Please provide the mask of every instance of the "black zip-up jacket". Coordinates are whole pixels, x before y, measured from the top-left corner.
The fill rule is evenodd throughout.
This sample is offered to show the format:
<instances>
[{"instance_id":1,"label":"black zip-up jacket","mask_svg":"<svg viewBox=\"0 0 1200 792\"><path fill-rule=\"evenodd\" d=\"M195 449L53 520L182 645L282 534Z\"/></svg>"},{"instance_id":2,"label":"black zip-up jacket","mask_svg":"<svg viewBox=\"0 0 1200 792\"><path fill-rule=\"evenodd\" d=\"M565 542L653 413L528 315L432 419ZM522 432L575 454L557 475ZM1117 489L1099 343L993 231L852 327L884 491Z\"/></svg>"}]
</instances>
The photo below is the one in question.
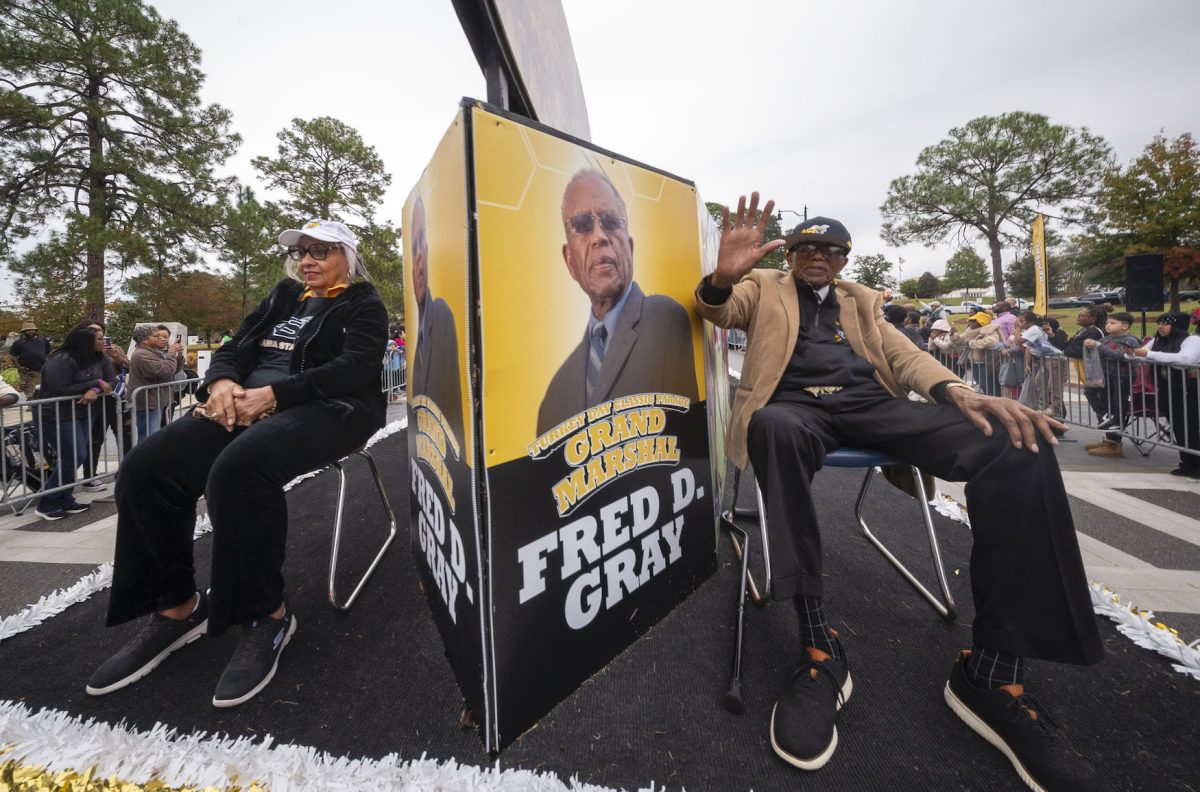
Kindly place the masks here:
<instances>
[{"instance_id":1,"label":"black zip-up jacket","mask_svg":"<svg viewBox=\"0 0 1200 792\"><path fill-rule=\"evenodd\" d=\"M383 425L386 413L386 400L381 387L382 364L387 340L387 315L385 306L370 282L361 281L352 284L301 330L292 352L289 377L271 384L279 410L314 401L322 402L348 417L353 411L364 410L374 415L379 425ZM246 317L234 337L216 351L197 394L199 401L207 401L209 385L221 378L243 383L258 363L258 342L277 323L293 315L305 285L290 278L278 283L267 298Z\"/></svg>"}]
</instances>

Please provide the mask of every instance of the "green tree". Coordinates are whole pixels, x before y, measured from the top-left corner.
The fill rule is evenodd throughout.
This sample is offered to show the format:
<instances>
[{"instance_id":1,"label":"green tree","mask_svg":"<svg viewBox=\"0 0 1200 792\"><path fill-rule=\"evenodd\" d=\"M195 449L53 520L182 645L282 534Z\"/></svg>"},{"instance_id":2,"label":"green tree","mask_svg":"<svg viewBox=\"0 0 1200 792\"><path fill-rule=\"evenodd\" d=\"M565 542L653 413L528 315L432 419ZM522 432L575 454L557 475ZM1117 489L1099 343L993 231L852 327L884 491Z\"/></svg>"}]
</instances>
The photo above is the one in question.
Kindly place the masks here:
<instances>
[{"instance_id":1,"label":"green tree","mask_svg":"<svg viewBox=\"0 0 1200 792\"><path fill-rule=\"evenodd\" d=\"M1051 124L1046 116L1016 111L996 117L983 116L951 130L948 138L923 150L917 159L917 173L893 180L881 210L884 217L883 236L890 244L900 245L918 241L932 246L956 234L961 240L975 235L987 242L991 254L992 278L999 299L1003 299L1002 246L1027 240L1032 222L1038 211L1063 221L1077 220L1083 203L1095 191L1112 155L1107 142L1084 129Z\"/></svg>"},{"instance_id":2,"label":"green tree","mask_svg":"<svg viewBox=\"0 0 1200 792\"><path fill-rule=\"evenodd\" d=\"M764 234L764 240L781 239L784 235L781 225L779 213L767 216L766 230ZM785 250L777 249L766 255L756 268L763 268L780 269L785 263ZM715 202L706 202L705 206L717 227L721 228L723 204Z\"/></svg>"},{"instance_id":3,"label":"green tree","mask_svg":"<svg viewBox=\"0 0 1200 792\"><path fill-rule=\"evenodd\" d=\"M357 130L332 117L320 117L312 119L293 118L292 125L277 134L278 144L275 157L257 156L251 162L269 189L281 191L285 196L279 208L289 222L298 224L314 217L338 220L351 227L359 239L359 249L390 312L395 312L403 306L400 231L389 222L376 219L376 209L392 180L376 150L365 142Z\"/></svg>"},{"instance_id":4,"label":"green tree","mask_svg":"<svg viewBox=\"0 0 1200 792\"><path fill-rule=\"evenodd\" d=\"M924 299L932 298L941 294L943 290L939 279L930 272L924 272L917 280L914 296Z\"/></svg>"},{"instance_id":5,"label":"green tree","mask_svg":"<svg viewBox=\"0 0 1200 792\"><path fill-rule=\"evenodd\" d=\"M901 281L898 288L900 293L905 296L911 298L917 296L917 292L920 287L920 278L910 278Z\"/></svg>"},{"instance_id":6,"label":"green tree","mask_svg":"<svg viewBox=\"0 0 1200 792\"><path fill-rule=\"evenodd\" d=\"M991 283L991 277L985 260L970 247L960 247L947 261L944 275L941 280L942 288L947 292L963 289L986 289Z\"/></svg>"},{"instance_id":7,"label":"green tree","mask_svg":"<svg viewBox=\"0 0 1200 792\"><path fill-rule=\"evenodd\" d=\"M238 325L242 317L238 278L202 271L179 272L166 270L139 274L126 282L125 288L135 302L147 312L149 321L180 321L195 335L209 336Z\"/></svg>"},{"instance_id":8,"label":"green tree","mask_svg":"<svg viewBox=\"0 0 1200 792\"><path fill-rule=\"evenodd\" d=\"M1031 250L1027 249L1022 256L1013 260L1005 269L1005 280L1008 290L1015 296L1032 300L1036 293L1036 284L1034 258ZM1056 266L1061 257L1052 249L1047 251L1047 294L1054 294L1061 290L1064 281L1063 268Z\"/></svg>"},{"instance_id":9,"label":"green tree","mask_svg":"<svg viewBox=\"0 0 1200 792\"><path fill-rule=\"evenodd\" d=\"M20 310L24 318L35 322L44 335L61 338L69 328L85 318L86 306L84 287L84 272L81 240L69 233L52 233L47 240L18 257L11 260L9 266L15 277L15 290L20 300Z\"/></svg>"},{"instance_id":10,"label":"green tree","mask_svg":"<svg viewBox=\"0 0 1200 792\"><path fill-rule=\"evenodd\" d=\"M855 255L851 265L851 276L855 282L876 290L896 288L896 280L890 275L895 266L881 254L871 254L869 255Z\"/></svg>"},{"instance_id":11,"label":"green tree","mask_svg":"<svg viewBox=\"0 0 1200 792\"><path fill-rule=\"evenodd\" d=\"M233 203L226 207L221 252L221 260L236 267L235 287L240 299L241 317L245 315L267 295L271 288L284 275L283 260L277 244L278 233L288 222L274 204L259 203L250 187L239 186Z\"/></svg>"},{"instance_id":12,"label":"green tree","mask_svg":"<svg viewBox=\"0 0 1200 792\"><path fill-rule=\"evenodd\" d=\"M126 350L132 338L133 329L137 324L150 321L155 318L144 306L134 300L122 300L108 304L108 321L106 327L107 334L113 339L113 343Z\"/></svg>"},{"instance_id":13,"label":"green tree","mask_svg":"<svg viewBox=\"0 0 1200 792\"><path fill-rule=\"evenodd\" d=\"M1153 252L1164 254L1164 273L1170 284L1172 310L1178 310L1178 291L1181 278L1200 278L1200 149L1189 133L1171 141L1160 133L1127 168L1113 167L1106 175L1097 198L1095 229L1097 253L1111 255L1110 264L1120 273L1124 255Z\"/></svg>"},{"instance_id":14,"label":"green tree","mask_svg":"<svg viewBox=\"0 0 1200 792\"><path fill-rule=\"evenodd\" d=\"M220 217L215 206L229 184L213 172L235 149L240 139L229 131L230 113L217 105L201 105L199 94L203 78L199 51L178 26L138 0L4 0L0 17L0 190L5 200L0 215L0 255L12 260L14 242L40 234L46 227L61 223L80 243L86 313L94 319L104 315L106 268L117 265L130 266L186 244L207 245Z\"/></svg>"}]
</instances>

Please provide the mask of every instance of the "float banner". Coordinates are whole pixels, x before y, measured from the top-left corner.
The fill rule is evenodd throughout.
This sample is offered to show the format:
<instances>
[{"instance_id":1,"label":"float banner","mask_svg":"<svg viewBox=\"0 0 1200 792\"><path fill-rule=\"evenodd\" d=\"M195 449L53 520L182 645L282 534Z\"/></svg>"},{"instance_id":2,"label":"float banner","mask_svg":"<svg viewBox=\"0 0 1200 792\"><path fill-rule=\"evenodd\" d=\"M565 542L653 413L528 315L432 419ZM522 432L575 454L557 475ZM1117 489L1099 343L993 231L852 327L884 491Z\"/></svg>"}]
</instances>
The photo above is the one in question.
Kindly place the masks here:
<instances>
[{"instance_id":1,"label":"float banner","mask_svg":"<svg viewBox=\"0 0 1200 792\"><path fill-rule=\"evenodd\" d=\"M485 650L482 548L475 485L475 430L465 406L472 403L470 384L462 374L469 371L469 272L466 123L461 114L442 138L433 157L407 199L403 212L408 435L408 450L411 466L410 523L411 547L422 584L454 672L469 707L481 718L489 707ZM485 747L496 750L485 734Z\"/></svg>"},{"instance_id":2,"label":"float banner","mask_svg":"<svg viewBox=\"0 0 1200 792\"><path fill-rule=\"evenodd\" d=\"M1034 312L1043 317L1047 314L1048 300L1048 266L1045 247L1044 217L1039 213L1032 226L1032 245L1034 261L1035 293Z\"/></svg>"},{"instance_id":3,"label":"float banner","mask_svg":"<svg viewBox=\"0 0 1200 792\"><path fill-rule=\"evenodd\" d=\"M489 588L493 710L488 715L503 748L675 607L715 569L715 510L709 447L701 322L691 310L693 290L702 273L696 190L692 184L539 125L475 103L467 103L477 242L482 463L487 509L484 520Z\"/></svg>"}]
</instances>

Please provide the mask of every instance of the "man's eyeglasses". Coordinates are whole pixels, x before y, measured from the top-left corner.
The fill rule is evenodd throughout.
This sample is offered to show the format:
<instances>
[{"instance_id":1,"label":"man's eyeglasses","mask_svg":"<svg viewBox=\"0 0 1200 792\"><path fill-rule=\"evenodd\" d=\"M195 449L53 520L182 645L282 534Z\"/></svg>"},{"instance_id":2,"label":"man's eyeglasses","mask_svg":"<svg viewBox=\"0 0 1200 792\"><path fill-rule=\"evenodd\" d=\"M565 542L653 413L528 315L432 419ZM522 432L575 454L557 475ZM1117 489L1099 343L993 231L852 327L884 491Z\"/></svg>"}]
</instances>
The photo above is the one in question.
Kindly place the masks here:
<instances>
[{"instance_id":1,"label":"man's eyeglasses","mask_svg":"<svg viewBox=\"0 0 1200 792\"><path fill-rule=\"evenodd\" d=\"M803 243L790 248L791 252L798 253L801 257L810 258L818 252L822 253L825 258L840 257L846 256L848 252L845 248L834 245L807 243Z\"/></svg>"},{"instance_id":2,"label":"man's eyeglasses","mask_svg":"<svg viewBox=\"0 0 1200 792\"><path fill-rule=\"evenodd\" d=\"M583 236L593 232L597 215L590 213L581 213L568 218L567 225L572 233ZM602 212L598 214L601 229L605 232L610 233L623 229L626 224L626 219L614 213Z\"/></svg>"},{"instance_id":3,"label":"man's eyeglasses","mask_svg":"<svg viewBox=\"0 0 1200 792\"><path fill-rule=\"evenodd\" d=\"M328 256L329 252L340 248L340 244L328 244L318 243L306 247L297 245L287 248L287 255L294 261L300 261L304 259L306 255L317 261L322 261Z\"/></svg>"}]
</instances>

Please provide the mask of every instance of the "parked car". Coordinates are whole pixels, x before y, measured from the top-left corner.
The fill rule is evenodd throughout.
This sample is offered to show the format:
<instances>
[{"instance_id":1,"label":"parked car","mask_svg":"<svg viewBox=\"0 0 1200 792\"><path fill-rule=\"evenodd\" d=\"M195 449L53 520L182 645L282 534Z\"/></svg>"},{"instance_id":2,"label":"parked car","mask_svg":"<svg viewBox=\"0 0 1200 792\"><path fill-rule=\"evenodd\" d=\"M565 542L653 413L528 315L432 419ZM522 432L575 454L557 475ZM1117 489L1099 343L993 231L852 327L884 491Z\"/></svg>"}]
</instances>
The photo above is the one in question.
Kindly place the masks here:
<instances>
[{"instance_id":1,"label":"parked car","mask_svg":"<svg viewBox=\"0 0 1200 792\"><path fill-rule=\"evenodd\" d=\"M1062 297L1050 299L1047 304L1048 309L1062 309L1069 308L1088 307L1094 305L1095 303L1072 297Z\"/></svg>"},{"instance_id":2,"label":"parked car","mask_svg":"<svg viewBox=\"0 0 1200 792\"><path fill-rule=\"evenodd\" d=\"M1093 304L1110 303L1114 305L1118 305L1124 302L1123 295L1120 290L1112 290L1108 291L1098 291L1088 292L1081 295L1076 299Z\"/></svg>"},{"instance_id":3,"label":"parked car","mask_svg":"<svg viewBox=\"0 0 1200 792\"><path fill-rule=\"evenodd\" d=\"M981 310L986 310L986 307L972 300L965 300L959 305L948 305L944 306L945 310L950 314L960 314L971 315Z\"/></svg>"}]
</instances>

